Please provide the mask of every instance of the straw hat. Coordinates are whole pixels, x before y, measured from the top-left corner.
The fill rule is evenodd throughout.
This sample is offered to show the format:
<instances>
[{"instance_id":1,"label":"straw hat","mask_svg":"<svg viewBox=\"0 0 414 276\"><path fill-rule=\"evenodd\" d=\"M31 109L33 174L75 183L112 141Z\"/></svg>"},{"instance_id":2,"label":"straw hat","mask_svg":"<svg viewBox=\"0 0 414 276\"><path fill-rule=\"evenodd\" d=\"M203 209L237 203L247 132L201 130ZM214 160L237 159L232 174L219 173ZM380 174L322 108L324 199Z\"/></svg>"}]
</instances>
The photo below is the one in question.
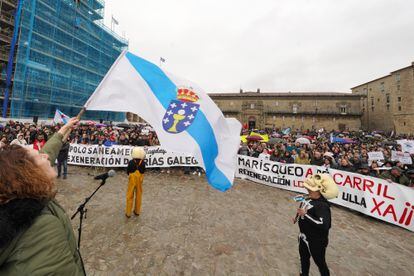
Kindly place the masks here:
<instances>
[{"instance_id":1,"label":"straw hat","mask_svg":"<svg viewBox=\"0 0 414 276\"><path fill-rule=\"evenodd\" d=\"M307 178L304 183L303 182L304 187L312 191L319 191L325 199L332 199L337 197L338 195L338 187L331 176L328 174L317 174Z\"/></svg>"},{"instance_id":2,"label":"straw hat","mask_svg":"<svg viewBox=\"0 0 414 276\"><path fill-rule=\"evenodd\" d=\"M145 156L146 154L143 148L141 147L134 147L132 151L131 155L133 159L145 159Z\"/></svg>"}]
</instances>

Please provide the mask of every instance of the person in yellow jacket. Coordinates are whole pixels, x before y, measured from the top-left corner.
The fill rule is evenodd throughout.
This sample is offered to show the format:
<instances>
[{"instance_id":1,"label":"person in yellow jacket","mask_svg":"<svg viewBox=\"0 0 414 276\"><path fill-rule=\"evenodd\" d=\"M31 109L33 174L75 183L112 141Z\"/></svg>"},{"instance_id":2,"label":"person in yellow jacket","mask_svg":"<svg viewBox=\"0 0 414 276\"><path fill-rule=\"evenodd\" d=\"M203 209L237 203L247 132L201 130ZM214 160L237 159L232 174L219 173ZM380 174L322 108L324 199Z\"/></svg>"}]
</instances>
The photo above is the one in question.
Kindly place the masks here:
<instances>
[{"instance_id":1,"label":"person in yellow jacket","mask_svg":"<svg viewBox=\"0 0 414 276\"><path fill-rule=\"evenodd\" d=\"M144 177L145 167L145 161L144 163L145 156L145 152L142 148L138 147L134 147L131 155L133 159L129 161L127 169L127 173L129 176L128 187L126 197L126 215L129 219L133 208L134 198L134 192L135 194L135 203L134 214L138 216L140 215L141 206L142 200L142 185Z\"/></svg>"}]
</instances>

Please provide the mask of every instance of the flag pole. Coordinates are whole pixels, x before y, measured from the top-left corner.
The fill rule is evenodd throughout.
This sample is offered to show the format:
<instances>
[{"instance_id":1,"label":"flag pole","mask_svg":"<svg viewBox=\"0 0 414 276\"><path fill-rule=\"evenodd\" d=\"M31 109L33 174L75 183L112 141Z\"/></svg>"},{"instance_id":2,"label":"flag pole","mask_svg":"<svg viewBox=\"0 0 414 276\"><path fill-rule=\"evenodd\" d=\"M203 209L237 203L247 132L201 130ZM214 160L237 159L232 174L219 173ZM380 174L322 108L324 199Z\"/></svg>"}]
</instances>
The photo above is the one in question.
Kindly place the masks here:
<instances>
[{"instance_id":1,"label":"flag pole","mask_svg":"<svg viewBox=\"0 0 414 276\"><path fill-rule=\"evenodd\" d=\"M76 116L78 120L80 120L82 115L86 112L86 108L84 106L80 111L77 116Z\"/></svg>"}]
</instances>

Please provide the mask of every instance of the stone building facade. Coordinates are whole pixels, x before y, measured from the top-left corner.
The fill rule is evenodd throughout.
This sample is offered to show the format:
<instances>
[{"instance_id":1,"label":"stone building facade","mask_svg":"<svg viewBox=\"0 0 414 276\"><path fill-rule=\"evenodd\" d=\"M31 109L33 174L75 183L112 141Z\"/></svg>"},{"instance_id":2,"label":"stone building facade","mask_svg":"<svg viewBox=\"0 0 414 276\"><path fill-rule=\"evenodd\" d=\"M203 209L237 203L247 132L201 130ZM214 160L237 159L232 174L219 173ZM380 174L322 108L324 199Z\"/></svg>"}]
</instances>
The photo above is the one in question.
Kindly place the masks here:
<instances>
[{"instance_id":1,"label":"stone building facade","mask_svg":"<svg viewBox=\"0 0 414 276\"><path fill-rule=\"evenodd\" d=\"M269 93L252 92L243 92L239 93L215 93L209 94L223 112L225 116L237 118L243 124L249 126L249 128L281 128L290 127L293 129L317 129L324 128L328 130L357 130L361 129L361 106L363 95L347 93Z\"/></svg>"},{"instance_id":2,"label":"stone building facade","mask_svg":"<svg viewBox=\"0 0 414 276\"><path fill-rule=\"evenodd\" d=\"M369 130L394 131L397 133L403 133L410 134L414 133L414 61L411 65L392 72L388 75L351 88L353 94L357 95L366 96L361 98L362 116L361 120L363 128Z\"/></svg>"}]
</instances>

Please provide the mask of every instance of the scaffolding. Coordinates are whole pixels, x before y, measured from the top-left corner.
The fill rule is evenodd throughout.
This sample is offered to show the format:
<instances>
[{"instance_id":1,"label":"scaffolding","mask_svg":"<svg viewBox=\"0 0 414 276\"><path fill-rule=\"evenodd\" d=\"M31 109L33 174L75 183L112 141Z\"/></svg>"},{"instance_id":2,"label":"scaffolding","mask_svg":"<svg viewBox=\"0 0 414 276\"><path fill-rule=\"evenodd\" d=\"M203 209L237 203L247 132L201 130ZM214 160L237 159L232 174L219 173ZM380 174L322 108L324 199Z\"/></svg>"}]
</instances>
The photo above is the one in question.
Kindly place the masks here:
<instances>
[{"instance_id":1,"label":"scaffolding","mask_svg":"<svg viewBox=\"0 0 414 276\"><path fill-rule=\"evenodd\" d=\"M0 109L3 105L4 97L6 89L7 71L7 65L9 60L9 56L13 34L14 26L14 15L17 4L17 0L0 0ZM15 59L11 65L13 70ZM9 80L12 81L12 78ZM13 73L13 71L10 72Z\"/></svg>"},{"instance_id":2,"label":"scaffolding","mask_svg":"<svg viewBox=\"0 0 414 276\"><path fill-rule=\"evenodd\" d=\"M20 32L11 101L11 117L18 118L26 118L36 116L43 118L52 118L57 108L69 115L76 115L102 79L118 56L127 47L128 42L103 25L104 7L104 1L100 0L24 0L19 28ZM118 121L124 120L126 114L109 112L88 112L85 118Z\"/></svg>"}]
</instances>

